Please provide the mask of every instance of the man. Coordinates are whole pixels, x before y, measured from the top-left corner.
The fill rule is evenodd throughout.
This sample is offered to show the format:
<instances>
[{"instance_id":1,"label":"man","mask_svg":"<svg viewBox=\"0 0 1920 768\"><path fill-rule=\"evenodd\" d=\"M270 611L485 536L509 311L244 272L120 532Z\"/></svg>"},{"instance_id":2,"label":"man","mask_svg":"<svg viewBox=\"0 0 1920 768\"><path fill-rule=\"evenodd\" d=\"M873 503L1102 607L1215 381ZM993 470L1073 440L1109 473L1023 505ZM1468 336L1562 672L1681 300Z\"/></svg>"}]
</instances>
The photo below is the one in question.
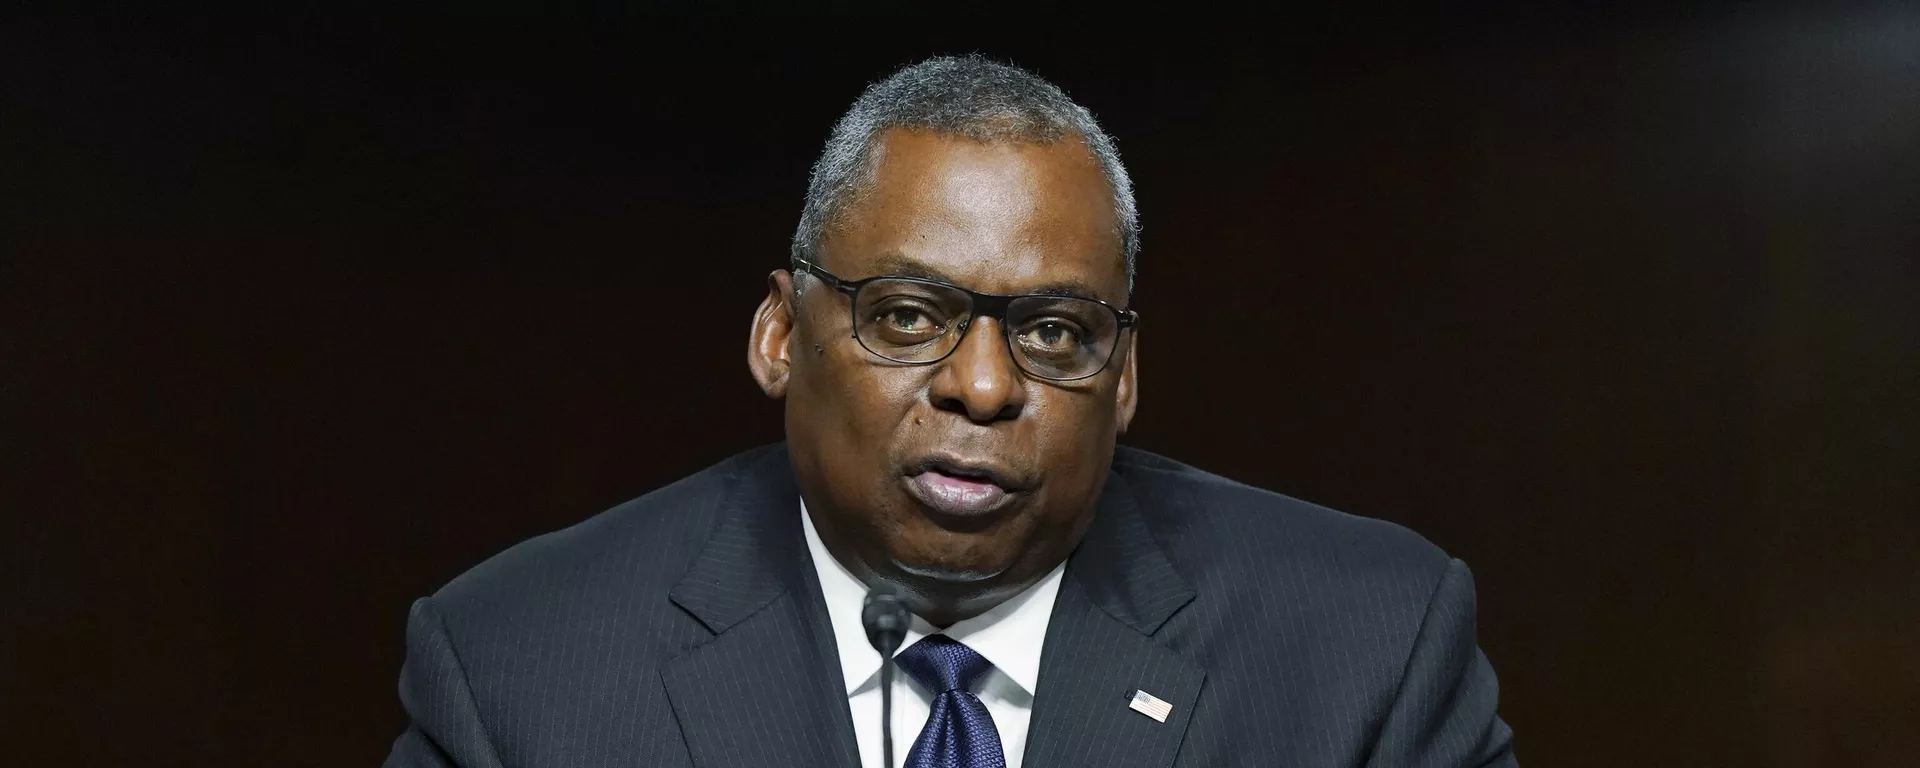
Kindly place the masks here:
<instances>
[{"instance_id":1,"label":"man","mask_svg":"<svg viewBox=\"0 0 1920 768\"><path fill-rule=\"evenodd\" d=\"M785 402L787 443L748 452L565 530L515 546L414 605L400 692L413 723L395 744L389 766L881 766L880 658L861 628L862 602L871 589L896 593L913 614L892 687L896 766L1513 766L1509 730L1496 714L1496 679L1475 641L1473 584L1465 567L1409 531L1246 487L1145 452L1115 447L1137 407L1138 317L1127 309L1139 232L1130 183L1110 141L1086 111L1034 75L973 57L923 61L870 88L837 125L814 171L790 266L773 273L749 335L749 368L766 393Z\"/></svg>"}]
</instances>

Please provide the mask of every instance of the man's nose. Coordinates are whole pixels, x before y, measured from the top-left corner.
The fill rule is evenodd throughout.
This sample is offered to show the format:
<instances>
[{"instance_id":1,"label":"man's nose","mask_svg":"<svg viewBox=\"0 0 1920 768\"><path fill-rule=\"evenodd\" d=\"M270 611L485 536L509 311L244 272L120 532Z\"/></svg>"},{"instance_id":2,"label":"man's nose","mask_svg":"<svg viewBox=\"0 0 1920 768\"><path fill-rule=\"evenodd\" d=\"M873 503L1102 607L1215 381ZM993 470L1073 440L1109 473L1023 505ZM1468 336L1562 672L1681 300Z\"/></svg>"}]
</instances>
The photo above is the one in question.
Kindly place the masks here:
<instances>
[{"instance_id":1,"label":"man's nose","mask_svg":"<svg viewBox=\"0 0 1920 768\"><path fill-rule=\"evenodd\" d=\"M983 424L1017 417L1027 401L1023 375L1012 360L1001 322L996 318L976 317L968 327L956 331L964 334L957 347L941 364L929 388L929 397L936 408L966 415L973 422Z\"/></svg>"}]
</instances>

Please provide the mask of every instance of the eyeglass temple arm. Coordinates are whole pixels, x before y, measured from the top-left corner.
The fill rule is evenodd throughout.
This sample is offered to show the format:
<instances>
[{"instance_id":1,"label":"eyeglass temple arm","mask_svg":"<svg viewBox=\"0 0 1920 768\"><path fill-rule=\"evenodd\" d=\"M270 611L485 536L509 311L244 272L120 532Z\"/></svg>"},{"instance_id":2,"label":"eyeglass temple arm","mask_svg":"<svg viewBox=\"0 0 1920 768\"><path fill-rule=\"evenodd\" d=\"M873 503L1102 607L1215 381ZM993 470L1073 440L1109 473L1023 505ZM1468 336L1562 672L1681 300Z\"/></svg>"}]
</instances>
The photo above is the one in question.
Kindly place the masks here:
<instances>
[{"instance_id":1,"label":"eyeglass temple arm","mask_svg":"<svg viewBox=\"0 0 1920 768\"><path fill-rule=\"evenodd\" d=\"M798 257L792 259L792 265L796 273L810 274L837 291L850 293L849 281L844 280L828 272L815 263Z\"/></svg>"}]
</instances>

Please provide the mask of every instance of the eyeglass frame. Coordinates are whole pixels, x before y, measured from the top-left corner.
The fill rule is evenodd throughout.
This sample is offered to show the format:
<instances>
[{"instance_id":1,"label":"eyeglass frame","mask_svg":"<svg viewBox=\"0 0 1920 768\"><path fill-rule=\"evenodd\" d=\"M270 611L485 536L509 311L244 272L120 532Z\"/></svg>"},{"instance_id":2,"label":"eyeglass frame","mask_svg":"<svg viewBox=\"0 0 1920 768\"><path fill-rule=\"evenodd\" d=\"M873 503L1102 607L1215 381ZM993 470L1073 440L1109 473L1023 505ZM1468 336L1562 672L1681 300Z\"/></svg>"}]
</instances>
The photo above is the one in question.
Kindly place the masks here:
<instances>
[{"instance_id":1,"label":"eyeglass frame","mask_svg":"<svg viewBox=\"0 0 1920 768\"><path fill-rule=\"evenodd\" d=\"M1059 382L1081 381L1098 375L1106 370L1120 345L1120 334L1135 327L1140 320L1137 311L1117 307L1103 300L1087 296L1042 293L1020 294L997 294L980 292L942 281L909 276L881 275L855 280L842 279L811 260L796 257L790 260L794 273L811 275L849 299L850 336L866 351L888 361L905 365L932 365L943 361L959 349L976 318L984 316L1000 321L1010 358L1022 372L1043 380ZM857 294L862 287L883 280L905 281L951 289L967 296L970 310L967 319L959 325L960 335L952 346L938 358L924 361L899 360L873 350L859 335L859 326ZM1021 362L1020 355L1013 347L1012 331L1004 317L1012 301L1025 298L1056 299L1068 298L1096 303L1116 317L1116 334L1114 344L1101 364L1090 373L1072 378L1056 378L1034 372Z\"/></svg>"}]
</instances>

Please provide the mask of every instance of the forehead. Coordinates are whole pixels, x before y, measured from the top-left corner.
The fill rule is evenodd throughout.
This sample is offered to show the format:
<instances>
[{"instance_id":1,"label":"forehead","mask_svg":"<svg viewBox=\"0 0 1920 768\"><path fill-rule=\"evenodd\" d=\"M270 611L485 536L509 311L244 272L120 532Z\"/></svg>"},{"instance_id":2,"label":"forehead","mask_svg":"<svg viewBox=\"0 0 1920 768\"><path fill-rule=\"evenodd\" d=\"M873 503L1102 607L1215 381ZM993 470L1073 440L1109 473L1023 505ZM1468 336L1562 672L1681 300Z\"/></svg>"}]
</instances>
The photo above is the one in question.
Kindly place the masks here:
<instances>
[{"instance_id":1,"label":"forehead","mask_svg":"<svg viewBox=\"0 0 1920 768\"><path fill-rule=\"evenodd\" d=\"M1076 136L1046 144L981 141L926 132L895 130L884 133L875 146L872 178L842 212L822 242L822 258L829 269L849 279L912 271L990 293L1070 292L1122 303L1126 298L1125 273L1111 190L1086 145Z\"/></svg>"}]
</instances>

